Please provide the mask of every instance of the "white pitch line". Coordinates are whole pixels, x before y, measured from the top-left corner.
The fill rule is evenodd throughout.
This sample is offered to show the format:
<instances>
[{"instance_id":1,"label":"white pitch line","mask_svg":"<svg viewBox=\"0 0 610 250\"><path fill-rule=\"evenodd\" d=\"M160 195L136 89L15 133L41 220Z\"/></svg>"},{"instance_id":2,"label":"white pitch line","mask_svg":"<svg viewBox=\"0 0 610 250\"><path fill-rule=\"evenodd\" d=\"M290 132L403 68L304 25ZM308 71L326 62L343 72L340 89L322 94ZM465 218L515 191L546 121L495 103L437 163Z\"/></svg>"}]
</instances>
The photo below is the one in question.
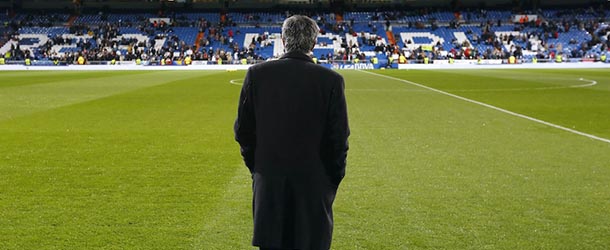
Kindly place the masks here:
<instances>
[{"instance_id":1,"label":"white pitch line","mask_svg":"<svg viewBox=\"0 0 610 250\"><path fill-rule=\"evenodd\" d=\"M514 112L501 108L488 104L470 99L427 86L407 80L366 71L359 70L357 71L378 76L403 82L422 88L458 99L475 104L499 111L508 114L525 119L542 124L555 128L579 135L592 139L600 141L607 143L610 143L610 139L600 137L565 127L548 122L528 116Z\"/></svg>"},{"instance_id":2,"label":"white pitch line","mask_svg":"<svg viewBox=\"0 0 610 250\"><path fill-rule=\"evenodd\" d=\"M584 81L590 83L585 84L565 86L541 87L533 88L516 88L494 89L451 89L446 91L457 92L499 92L522 91L545 90L567 89L572 88L579 88L590 87L596 85L598 81L583 79L585 78L579 78L578 81ZM370 92L418 92L429 91L424 89L356 89L346 88L345 91Z\"/></svg>"},{"instance_id":3,"label":"white pitch line","mask_svg":"<svg viewBox=\"0 0 610 250\"><path fill-rule=\"evenodd\" d=\"M462 89L450 90L448 91L463 92L498 92L521 91L544 90L570 89L568 88L580 88L589 87L593 86L597 84L597 81L584 79L585 78L579 78L578 81L582 81L589 82L588 84L573 85L567 86L558 86L548 87L526 88L517 88L495 89Z\"/></svg>"},{"instance_id":4,"label":"white pitch line","mask_svg":"<svg viewBox=\"0 0 610 250\"><path fill-rule=\"evenodd\" d=\"M354 88L356 89L349 88L344 89L347 91L364 92L423 92L428 90L423 90L399 89L362 89Z\"/></svg>"},{"instance_id":5,"label":"white pitch line","mask_svg":"<svg viewBox=\"0 0 610 250\"><path fill-rule=\"evenodd\" d=\"M234 85L242 86L243 84L243 82L239 82L237 81L242 81L242 79L232 79L234 80L230 80L229 82Z\"/></svg>"},{"instance_id":6,"label":"white pitch line","mask_svg":"<svg viewBox=\"0 0 610 250\"><path fill-rule=\"evenodd\" d=\"M597 84L597 81L584 79L585 78L579 78L580 81L585 81L590 82L590 84L578 85L568 86L571 88L577 88L588 87L593 86Z\"/></svg>"}]
</instances>

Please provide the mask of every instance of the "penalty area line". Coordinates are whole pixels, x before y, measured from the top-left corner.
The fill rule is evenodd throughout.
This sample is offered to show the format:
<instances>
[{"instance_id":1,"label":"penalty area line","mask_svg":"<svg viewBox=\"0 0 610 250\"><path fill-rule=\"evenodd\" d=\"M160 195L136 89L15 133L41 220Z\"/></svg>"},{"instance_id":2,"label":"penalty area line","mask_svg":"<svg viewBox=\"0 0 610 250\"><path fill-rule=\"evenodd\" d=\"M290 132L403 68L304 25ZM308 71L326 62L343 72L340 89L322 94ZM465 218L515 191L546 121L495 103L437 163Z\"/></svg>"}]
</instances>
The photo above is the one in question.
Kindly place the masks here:
<instances>
[{"instance_id":1,"label":"penalty area line","mask_svg":"<svg viewBox=\"0 0 610 250\"><path fill-rule=\"evenodd\" d=\"M378 76L393 80L402 82L422 88L441 94L482 106L498 111L514 116L529 120L535 122L558 129L589 138L607 143L610 143L610 139L604 138L586 133L565 127L545 121L525 115L511 111L488 104L443 91L417 83L407 80L385 75L367 71L357 70L358 71L364 73Z\"/></svg>"}]
</instances>

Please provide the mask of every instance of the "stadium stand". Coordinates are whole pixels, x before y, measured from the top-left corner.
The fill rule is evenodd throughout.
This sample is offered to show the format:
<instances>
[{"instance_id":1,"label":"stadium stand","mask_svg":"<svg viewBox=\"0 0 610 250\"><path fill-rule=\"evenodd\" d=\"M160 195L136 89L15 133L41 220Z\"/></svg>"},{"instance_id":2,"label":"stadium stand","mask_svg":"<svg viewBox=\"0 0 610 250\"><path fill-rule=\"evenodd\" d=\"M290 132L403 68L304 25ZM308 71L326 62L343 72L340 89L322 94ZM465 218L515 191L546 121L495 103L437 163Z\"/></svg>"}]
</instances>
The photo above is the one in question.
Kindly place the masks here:
<instances>
[{"instance_id":1,"label":"stadium stand","mask_svg":"<svg viewBox=\"0 0 610 250\"><path fill-rule=\"evenodd\" d=\"M563 9L541 10L531 13L516 13L500 10L479 10L459 12L445 11L433 11L425 9L409 12L393 11L377 12L363 11L343 12L339 21L335 13L306 13L319 23L321 32L313 55L321 61L370 61L375 57L382 62L421 63L430 60L465 59L507 59L512 56L524 61L539 60L555 60L559 55L564 60L571 58L597 60L608 51L610 43L609 11L602 9ZM223 13L213 12L172 14L166 15L161 13L109 14L104 13L72 15L54 13L41 15L25 14L0 14L2 36L0 40L0 54L10 62L31 58L35 60L74 63L80 55L90 63L114 61L131 61L139 59L153 63L181 62L187 57L193 60L211 63L243 63L243 59L250 63L277 57L282 53L283 49L280 37L282 20L291 13L260 12L233 12Z\"/></svg>"}]
</instances>

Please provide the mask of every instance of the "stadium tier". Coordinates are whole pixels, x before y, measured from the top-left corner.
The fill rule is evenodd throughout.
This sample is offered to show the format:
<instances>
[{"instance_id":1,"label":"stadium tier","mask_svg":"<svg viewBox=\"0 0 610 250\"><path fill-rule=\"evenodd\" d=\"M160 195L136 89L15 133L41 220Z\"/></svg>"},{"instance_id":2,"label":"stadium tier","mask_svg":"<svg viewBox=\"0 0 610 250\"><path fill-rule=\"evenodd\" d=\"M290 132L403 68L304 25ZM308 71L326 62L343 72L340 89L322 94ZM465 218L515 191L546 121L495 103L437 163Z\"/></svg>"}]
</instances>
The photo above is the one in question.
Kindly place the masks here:
<instances>
[{"instance_id":1,"label":"stadium tier","mask_svg":"<svg viewBox=\"0 0 610 250\"><path fill-rule=\"evenodd\" d=\"M563 10L546 10L535 13L514 14L509 11L479 11L462 12L434 11L400 12L355 12L315 14L307 13L317 21L321 29L317 44L313 52L317 59L323 61L368 61L376 57L380 64L424 62L428 60L467 59L507 59L513 56L518 60L555 60L559 55L564 60L571 58L598 59L608 52L610 32L607 22L610 12L586 10L577 11ZM89 63L97 62L138 60L162 63L181 62L188 57L196 61L232 63L254 62L277 57L282 54L283 48L280 37L282 21L290 12L274 13L258 12L236 13L189 13L162 15L148 13L136 14L94 14L72 15L59 14L43 15L20 14L14 15L1 14L0 18L4 24L1 30L0 53L8 62L24 60L28 58L41 62L47 61L76 62L81 55Z\"/></svg>"}]
</instances>

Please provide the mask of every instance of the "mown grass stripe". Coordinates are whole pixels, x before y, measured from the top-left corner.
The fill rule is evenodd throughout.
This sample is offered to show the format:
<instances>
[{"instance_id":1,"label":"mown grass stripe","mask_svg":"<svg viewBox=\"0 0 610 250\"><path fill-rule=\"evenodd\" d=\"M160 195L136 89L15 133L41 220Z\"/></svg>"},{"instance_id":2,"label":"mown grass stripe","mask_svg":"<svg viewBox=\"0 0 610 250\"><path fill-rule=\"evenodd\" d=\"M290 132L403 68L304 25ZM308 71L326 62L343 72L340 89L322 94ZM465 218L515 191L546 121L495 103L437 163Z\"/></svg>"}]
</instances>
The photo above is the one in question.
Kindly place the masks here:
<instances>
[{"instance_id":1,"label":"mown grass stripe","mask_svg":"<svg viewBox=\"0 0 610 250\"><path fill-rule=\"evenodd\" d=\"M450 93L407 80L390 76L379 74L373 72L358 70L360 72L375 75L386 78L407 83L412 85L445 95L465 101L499 111L507 114L525 119L568 132L606 143L610 143L610 139L604 138L583 132L572 129L565 127L552 123L535 118L511 111L488 104Z\"/></svg>"},{"instance_id":2,"label":"mown grass stripe","mask_svg":"<svg viewBox=\"0 0 610 250\"><path fill-rule=\"evenodd\" d=\"M126 75L120 74L116 75L110 74L113 72L107 72L108 77L96 78L89 79L85 81L77 80L68 80L42 84L15 86L8 88L0 89L0 121L37 112L114 95L147 87L163 84L174 81L187 79L204 75L209 75L219 73L217 72L186 72L179 74L164 72L158 72L143 74L136 72Z\"/></svg>"}]
</instances>

